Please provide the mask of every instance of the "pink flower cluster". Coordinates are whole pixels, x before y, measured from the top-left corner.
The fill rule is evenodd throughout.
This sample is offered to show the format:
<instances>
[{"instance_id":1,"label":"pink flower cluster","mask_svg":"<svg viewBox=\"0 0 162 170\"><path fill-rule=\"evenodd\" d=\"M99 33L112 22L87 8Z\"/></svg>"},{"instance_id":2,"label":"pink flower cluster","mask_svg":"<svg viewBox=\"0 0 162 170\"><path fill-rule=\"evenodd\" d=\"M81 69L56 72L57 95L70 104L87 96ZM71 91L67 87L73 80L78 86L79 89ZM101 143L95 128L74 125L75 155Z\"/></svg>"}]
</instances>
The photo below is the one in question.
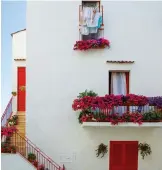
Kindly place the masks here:
<instances>
[{"instance_id":1,"label":"pink flower cluster","mask_svg":"<svg viewBox=\"0 0 162 170\"><path fill-rule=\"evenodd\" d=\"M5 136L9 137L12 136L13 133L17 131L16 127L12 126L10 127L1 127L1 136Z\"/></svg>"},{"instance_id":2,"label":"pink flower cluster","mask_svg":"<svg viewBox=\"0 0 162 170\"><path fill-rule=\"evenodd\" d=\"M73 110L84 110L89 108L93 108L93 109L97 108L102 109L111 109L115 106L143 106L147 104L148 104L148 98L144 96L141 95L129 94L125 96L121 95L106 95L103 97L96 97L86 96L82 98L74 100L72 106Z\"/></svg>"},{"instance_id":3,"label":"pink flower cluster","mask_svg":"<svg viewBox=\"0 0 162 170\"><path fill-rule=\"evenodd\" d=\"M76 50L85 50L99 48L103 48L108 47L110 46L110 42L107 40L103 38L99 38L101 39L93 40L95 39L91 40L87 40L77 41L76 44L75 44L73 49Z\"/></svg>"},{"instance_id":4,"label":"pink flower cluster","mask_svg":"<svg viewBox=\"0 0 162 170\"><path fill-rule=\"evenodd\" d=\"M143 121L143 115L138 113L125 113L122 115L120 115L116 113L112 114L111 114L101 118L102 117L96 117L92 114L84 114L80 119L81 122L111 122L112 125L117 125L119 123L128 122L139 123L137 124L141 125Z\"/></svg>"}]
</instances>

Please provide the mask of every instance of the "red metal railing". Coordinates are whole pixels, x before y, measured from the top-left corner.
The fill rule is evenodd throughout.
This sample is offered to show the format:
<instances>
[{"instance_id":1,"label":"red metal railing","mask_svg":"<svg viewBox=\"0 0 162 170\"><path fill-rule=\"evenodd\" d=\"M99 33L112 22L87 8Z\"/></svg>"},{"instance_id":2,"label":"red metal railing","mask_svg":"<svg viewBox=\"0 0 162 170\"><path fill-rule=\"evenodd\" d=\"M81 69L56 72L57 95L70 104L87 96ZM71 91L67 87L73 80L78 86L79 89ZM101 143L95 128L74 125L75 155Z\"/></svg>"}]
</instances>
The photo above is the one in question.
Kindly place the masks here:
<instances>
[{"instance_id":1,"label":"red metal railing","mask_svg":"<svg viewBox=\"0 0 162 170\"><path fill-rule=\"evenodd\" d=\"M11 117L12 113L12 101L13 97L12 96L3 114L1 118L1 126L7 126L8 121L7 120Z\"/></svg>"},{"instance_id":2,"label":"red metal railing","mask_svg":"<svg viewBox=\"0 0 162 170\"><path fill-rule=\"evenodd\" d=\"M12 145L14 145L16 147L16 151L19 153L27 160L31 163L39 170L39 166L42 165L44 166L44 170L65 170L64 164L63 167L61 167L50 158L42 151L35 145L26 137L21 136L17 131L13 136ZM28 158L28 154L31 153L35 154L36 158L34 162L29 161Z\"/></svg>"},{"instance_id":3,"label":"red metal railing","mask_svg":"<svg viewBox=\"0 0 162 170\"><path fill-rule=\"evenodd\" d=\"M50 158L35 145L26 137L21 136L18 131L14 133L12 137L11 144L12 145L16 147L16 152L20 153L23 157L31 163L39 170L61 170L65 170L64 164L63 167L61 167ZM1 118L1 126L5 127L6 126L8 125L8 120L12 115L12 101L13 97L12 97L9 102ZM37 159L33 162L30 162L28 159L28 154L31 153L35 154L36 158ZM40 168L41 165L44 166L44 169L43 168L41 169Z\"/></svg>"}]
</instances>

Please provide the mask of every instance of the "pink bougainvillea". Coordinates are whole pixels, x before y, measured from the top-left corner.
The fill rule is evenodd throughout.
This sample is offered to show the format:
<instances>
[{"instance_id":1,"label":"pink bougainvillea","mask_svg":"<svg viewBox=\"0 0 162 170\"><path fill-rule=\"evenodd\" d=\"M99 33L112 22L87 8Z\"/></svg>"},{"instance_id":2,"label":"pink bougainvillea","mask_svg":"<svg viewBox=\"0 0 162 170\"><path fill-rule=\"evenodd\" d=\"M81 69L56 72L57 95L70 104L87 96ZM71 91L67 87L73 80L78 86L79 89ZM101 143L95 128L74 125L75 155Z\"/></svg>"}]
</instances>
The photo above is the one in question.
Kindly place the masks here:
<instances>
[{"instance_id":1,"label":"pink bougainvillea","mask_svg":"<svg viewBox=\"0 0 162 170\"><path fill-rule=\"evenodd\" d=\"M13 133L17 131L16 127L12 126L10 127L1 127L1 136L5 136L9 137L12 136Z\"/></svg>"},{"instance_id":2,"label":"pink bougainvillea","mask_svg":"<svg viewBox=\"0 0 162 170\"><path fill-rule=\"evenodd\" d=\"M82 110L90 108L96 109L94 108L107 109L111 109L115 106L143 106L149 103L147 97L140 95L129 94L125 96L121 95L106 95L103 97L96 97L86 96L82 98L79 99L75 99L73 102L72 107L75 111L78 110Z\"/></svg>"},{"instance_id":3,"label":"pink bougainvillea","mask_svg":"<svg viewBox=\"0 0 162 170\"><path fill-rule=\"evenodd\" d=\"M142 124L143 120L143 115L138 113L125 113L122 115L117 114L119 113L112 113L114 114L110 114L101 118L102 117L91 114L85 114L81 116L80 120L81 124L83 122L111 122L112 125L116 125L120 123L126 122L130 122L137 123L140 125ZM100 114L101 116L101 113Z\"/></svg>"},{"instance_id":4,"label":"pink bougainvillea","mask_svg":"<svg viewBox=\"0 0 162 170\"><path fill-rule=\"evenodd\" d=\"M75 44L73 49L76 50L86 50L90 49L101 48L110 47L110 42L107 40L103 38L99 38L101 39L93 40L95 39L91 40L88 40L76 41L76 44Z\"/></svg>"}]
</instances>

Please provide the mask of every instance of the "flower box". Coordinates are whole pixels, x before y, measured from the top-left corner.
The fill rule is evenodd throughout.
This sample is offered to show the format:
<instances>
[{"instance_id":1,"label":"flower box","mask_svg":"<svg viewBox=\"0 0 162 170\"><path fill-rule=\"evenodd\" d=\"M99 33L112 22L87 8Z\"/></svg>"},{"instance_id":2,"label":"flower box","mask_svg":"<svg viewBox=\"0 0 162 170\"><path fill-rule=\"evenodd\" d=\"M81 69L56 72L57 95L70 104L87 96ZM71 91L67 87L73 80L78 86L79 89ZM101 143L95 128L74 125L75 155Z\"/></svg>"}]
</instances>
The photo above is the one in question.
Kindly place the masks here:
<instances>
[{"instance_id":1,"label":"flower box","mask_svg":"<svg viewBox=\"0 0 162 170\"><path fill-rule=\"evenodd\" d=\"M76 41L76 44L75 44L73 49L76 50L81 50L82 52L82 50L86 51L84 50L95 49L103 49L107 47L110 47L110 42L107 40L103 38L99 38L101 39L93 40L95 39L91 40L88 40Z\"/></svg>"}]
</instances>

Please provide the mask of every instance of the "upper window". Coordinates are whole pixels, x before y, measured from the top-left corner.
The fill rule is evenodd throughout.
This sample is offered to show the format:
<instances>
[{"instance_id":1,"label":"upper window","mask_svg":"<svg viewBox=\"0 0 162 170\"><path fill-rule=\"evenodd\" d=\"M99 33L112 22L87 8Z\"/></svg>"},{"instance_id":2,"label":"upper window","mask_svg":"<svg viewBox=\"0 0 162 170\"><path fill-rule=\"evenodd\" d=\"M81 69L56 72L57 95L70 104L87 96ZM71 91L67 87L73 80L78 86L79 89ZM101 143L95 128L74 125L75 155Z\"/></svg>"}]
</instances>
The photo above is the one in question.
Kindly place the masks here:
<instances>
[{"instance_id":1,"label":"upper window","mask_svg":"<svg viewBox=\"0 0 162 170\"><path fill-rule=\"evenodd\" d=\"M124 95L129 94L129 72L109 72L109 94L120 95Z\"/></svg>"},{"instance_id":2,"label":"upper window","mask_svg":"<svg viewBox=\"0 0 162 170\"><path fill-rule=\"evenodd\" d=\"M101 27L103 24L103 13L100 6L100 1L82 1L82 5L80 7L79 16L80 28L80 32L82 40L84 40L97 39L102 37L101 28Z\"/></svg>"}]
</instances>

